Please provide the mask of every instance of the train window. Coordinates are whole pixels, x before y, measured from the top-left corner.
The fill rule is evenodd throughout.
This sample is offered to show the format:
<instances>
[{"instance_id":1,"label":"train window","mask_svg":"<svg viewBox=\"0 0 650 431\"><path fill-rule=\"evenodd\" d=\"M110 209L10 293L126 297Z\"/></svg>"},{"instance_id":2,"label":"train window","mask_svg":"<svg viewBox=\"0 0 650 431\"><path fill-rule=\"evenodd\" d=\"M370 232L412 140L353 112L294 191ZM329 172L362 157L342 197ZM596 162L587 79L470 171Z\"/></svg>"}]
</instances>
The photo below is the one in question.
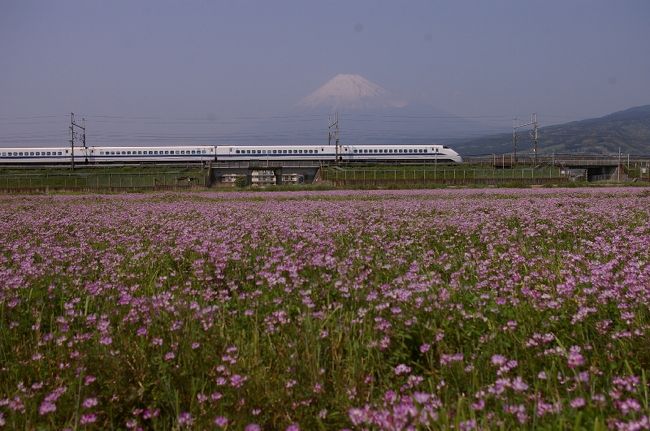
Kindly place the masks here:
<instances>
[{"instance_id":1,"label":"train window","mask_svg":"<svg viewBox=\"0 0 650 431\"><path fill-rule=\"evenodd\" d=\"M6 152L2 152L2 156L6 156Z\"/></svg>"},{"instance_id":2,"label":"train window","mask_svg":"<svg viewBox=\"0 0 650 431\"><path fill-rule=\"evenodd\" d=\"M238 150L235 151L237 155L238 154L241 152Z\"/></svg>"}]
</instances>

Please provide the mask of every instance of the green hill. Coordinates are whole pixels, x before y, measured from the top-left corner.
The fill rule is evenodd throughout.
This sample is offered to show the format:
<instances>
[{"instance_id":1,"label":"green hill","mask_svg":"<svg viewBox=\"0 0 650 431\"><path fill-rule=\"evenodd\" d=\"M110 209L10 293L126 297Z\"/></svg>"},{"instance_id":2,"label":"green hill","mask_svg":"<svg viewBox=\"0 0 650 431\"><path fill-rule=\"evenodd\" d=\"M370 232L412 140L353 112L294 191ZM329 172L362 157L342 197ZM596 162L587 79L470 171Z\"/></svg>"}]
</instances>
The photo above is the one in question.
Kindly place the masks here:
<instances>
[{"instance_id":1,"label":"green hill","mask_svg":"<svg viewBox=\"0 0 650 431\"><path fill-rule=\"evenodd\" d=\"M543 127L539 129L539 141L538 148L540 153L588 153L595 154L618 153L619 149L624 153L645 155L650 153L650 104L613 113L602 117ZM512 134L499 134L465 140L459 140L452 145L463 155L493 154L499 154L512 152ZM529 152L532 148L532 141L527 132L523 131L519 134L518 151Z\"/></svg>"}]
</instances>

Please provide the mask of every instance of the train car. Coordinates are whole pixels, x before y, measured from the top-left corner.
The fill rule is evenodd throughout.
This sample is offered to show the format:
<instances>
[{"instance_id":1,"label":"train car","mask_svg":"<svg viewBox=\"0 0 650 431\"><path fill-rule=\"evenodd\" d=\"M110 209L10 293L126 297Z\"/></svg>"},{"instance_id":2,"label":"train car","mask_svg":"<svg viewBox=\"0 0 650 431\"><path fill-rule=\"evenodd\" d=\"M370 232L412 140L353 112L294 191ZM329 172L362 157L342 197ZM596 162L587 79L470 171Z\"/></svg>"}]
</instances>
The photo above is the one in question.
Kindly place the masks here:
<instances>
[{"instance_id":1,"label":"train car","mask_svg":"<svg viewBox=\"0 0 650 431\"><path fill-rule=\"evenodd\" d=\"M69 163L71 159L71 151L70 147L51 147L49 148L0 148L0 163L5 164L20 165ZM75 158L80 157L82 161L85 154L84 150L75 149Z\"/></svg>"},{"instance_id":2,"label":"train car","mask_svg":"<svg viewBox=\"0 0 650 431\"><path fill-rule=\"evenodd\" d=\"M439 145L347 145L342 147L341 156L342 160L350 162L423 162L432 161L440 163L462 163L462 157L455 151L447 146Z\"/></svg>"},{"instance_id":3,"label":"train car","mask_svg":"<svg viewBox=\"0 0 650 431\"><path fill-rule=\"evenodd\" d=\"M139 162L209 162L215 160L215 146L158 146L156 147L89 147L88 152L88 161L91 163L113 163L120 162L124 163Z\"/></svg>"},{"instance_id":4,"label":"train car","mask_svg":"<svg viewBox=\"0 0 650 431\"><path fill-rule=\"evenodd\" d=\"M302 161L315 160L326 161L335 159L336 150L334 146L292 145L266 145L264 146L220 146L216 147L216 157L217 161L251 161L256 160L267 161Z\"/></svg>"}]
</instances>

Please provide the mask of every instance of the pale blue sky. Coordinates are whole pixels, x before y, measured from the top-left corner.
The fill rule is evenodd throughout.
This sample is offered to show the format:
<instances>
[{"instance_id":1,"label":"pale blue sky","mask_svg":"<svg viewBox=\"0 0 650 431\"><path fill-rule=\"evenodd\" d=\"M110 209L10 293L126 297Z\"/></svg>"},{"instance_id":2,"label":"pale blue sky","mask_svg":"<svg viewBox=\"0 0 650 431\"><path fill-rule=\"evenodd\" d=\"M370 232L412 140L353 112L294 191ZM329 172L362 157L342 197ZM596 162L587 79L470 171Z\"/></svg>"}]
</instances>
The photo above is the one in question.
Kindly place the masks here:
<instances>
[{"instance_id":1,"label":"pale blue sky","mask_svg":"<svg viewBox=\"0 0 650 431\"><path fill-rule=\"evenodd\" d=\"M152 117L149 129L154 130L156 121L231 117L241 127L244 115L259 118L286 114L298 100L338 73L358 73L405 99L416 100L462 116L494 116L493 126L510 125L510 118L537 111L545 124L594 116L650 102L650 2L645 0L445 1L280 1L63 0L59 1L0 0L0 137L25 136L52 131L65 135L66 113L73 111L95 120L95 130L108 135L121 124L101 116Z\"/></svg>"}]
</instances>

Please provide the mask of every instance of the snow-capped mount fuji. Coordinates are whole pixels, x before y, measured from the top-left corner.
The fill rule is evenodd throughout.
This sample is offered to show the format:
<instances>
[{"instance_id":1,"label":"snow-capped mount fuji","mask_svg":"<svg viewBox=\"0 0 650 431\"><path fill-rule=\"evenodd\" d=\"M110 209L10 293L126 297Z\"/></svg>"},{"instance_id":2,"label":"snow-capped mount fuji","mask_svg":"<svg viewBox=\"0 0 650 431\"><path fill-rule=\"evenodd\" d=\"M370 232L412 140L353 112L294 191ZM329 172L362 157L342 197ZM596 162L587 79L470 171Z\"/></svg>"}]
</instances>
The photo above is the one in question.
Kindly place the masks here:
<instances>
[{"instance_id":1,"label":"snow-capped mount fuji","mask_svg":"<svg viewBox=\"0 0 650 431\"><path fill-rule=\"evenodd\" d=\"M483 125L441 110L427 103L414 103L401 99L378 84L356 74L338 74L296 103L281 112L280 118L248 124L245 137L238 139L243 144L253 144L258 145L262 142L269 144L323 144L328 142L328 125L332 114L339 113L341 143L349 144L408 144L449 143L457 139L486 134Z\"/></svg>"},{"instance_id":2,"label":"snow-capped mount fuji","mask_svg":"<svg viewBox=\"0 0 650 431\"><path fill-rule=\"evenodd\" d=\"M299 108L317 110L324 109L331 110L367 110L393 108L402 108L407 104L391 96L389 92L379 85L372 82L360 75L354 74L338 74L316 90L301 100L297 105Z\"/></svg>"}]
</instances>

